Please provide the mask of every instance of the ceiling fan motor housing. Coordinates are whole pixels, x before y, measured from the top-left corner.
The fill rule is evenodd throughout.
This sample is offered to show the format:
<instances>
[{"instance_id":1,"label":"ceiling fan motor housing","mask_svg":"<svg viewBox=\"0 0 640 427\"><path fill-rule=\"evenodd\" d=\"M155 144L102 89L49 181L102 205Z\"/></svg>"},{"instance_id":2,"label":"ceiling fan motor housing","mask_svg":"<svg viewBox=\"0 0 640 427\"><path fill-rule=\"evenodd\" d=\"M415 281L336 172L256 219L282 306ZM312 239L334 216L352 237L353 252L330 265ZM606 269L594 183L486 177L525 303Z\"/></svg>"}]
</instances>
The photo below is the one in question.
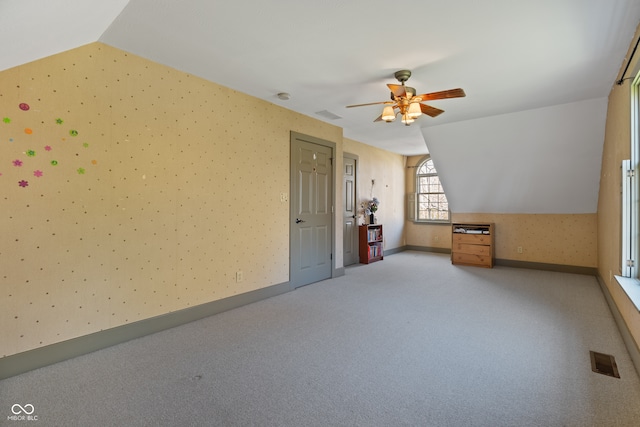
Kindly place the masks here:
<instances>
[{"instance_id":1,"label":"ceiling fan motor housing","mask_svg":"<svg viewBox=\"0 0 640 427\"><path fill-rule=\"evenodd\" d=\"M405 86L405 82L411 77L411 70L399 70L394 73L395 78L404 86L405 91L408 98L415 96L416 93L415 88ZM397 98L392 91L391 94L391 100L396 100Z\"/></svg>"},{"instance_id":2,"label":"ceiling fan motor housing","mask_svg":"<svg viewBox=\"0 0 640 427\"><path fill-rule=\"evenodd\" d=\"M409 70L400 70L394 73L394 75L397 80L403 84L411 77L411 71Z\"/></svg>"}]
</instances>

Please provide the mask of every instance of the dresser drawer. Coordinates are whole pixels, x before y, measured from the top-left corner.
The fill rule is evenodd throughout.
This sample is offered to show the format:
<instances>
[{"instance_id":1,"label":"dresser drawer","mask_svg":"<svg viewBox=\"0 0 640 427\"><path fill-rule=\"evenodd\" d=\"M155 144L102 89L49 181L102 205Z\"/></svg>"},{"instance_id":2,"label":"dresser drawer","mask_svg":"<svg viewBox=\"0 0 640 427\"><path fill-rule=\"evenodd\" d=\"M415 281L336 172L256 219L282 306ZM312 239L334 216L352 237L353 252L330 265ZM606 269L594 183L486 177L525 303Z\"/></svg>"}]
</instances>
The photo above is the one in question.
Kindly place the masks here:
<instances>
[{"instance_id":1,"label":"dresser drawer","mask_svg":"<svg viewBox=\"0 0 640 427\"><path fill-rule=\"evenodd\" d=\"M491 243L491 235L479 234L471 234L457 233L453 233L453 243L483 244L487 245Z\"/></svg>"},{"instance_id":2,"label":"dresser drawer","mask_svg":"<svg viewBox=\"0 0 640 427\"><path fill-rule=\"evenodd\" d=\"M491 247L487 245L481 245L462 243L454 243L453 248L453 252L488 256L491 255Z\"/></svg>"},{"instance_id":3,"label":"dresser drawer","mask_svg":"<svg viewBox=\"0 0 640 427\"><path fill-rule=\"evenodd\" d=\"M492 267L492 258L487 255L482 255L462 253L458 253L454 252L452 255L452 262L455 264L464 264L482 266L488 267Z\"/></svg>"}]
</instances>

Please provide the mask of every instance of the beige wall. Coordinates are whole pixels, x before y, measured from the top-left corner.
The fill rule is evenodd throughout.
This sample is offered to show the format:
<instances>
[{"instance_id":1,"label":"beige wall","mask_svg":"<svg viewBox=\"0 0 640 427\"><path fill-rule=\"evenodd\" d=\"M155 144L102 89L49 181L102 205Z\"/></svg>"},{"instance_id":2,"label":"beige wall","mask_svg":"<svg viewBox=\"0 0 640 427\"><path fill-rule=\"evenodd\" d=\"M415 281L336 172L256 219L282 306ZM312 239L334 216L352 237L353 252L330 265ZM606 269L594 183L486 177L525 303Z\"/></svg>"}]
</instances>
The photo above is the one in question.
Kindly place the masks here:
<instances>
[{"instance_id":1,"label":"beige wall","mask_svg":"<svg viewBox=\"0 0 640 427\"><path fill-rule=\"evenodd\" d=\"M587 267L597 267L597 214L526 214L462 213L452 212L452 222L493 222L495 226L495 257L499 259ZM451 249L451 231L449 226L437 224L417 224L407 220L406 227L407 245L446 249ZM406 178L408 193L415 191L415 166L424 156L412 156L407 159ZM518 253L518 247L522 247L522 253Z\"/></svg>"},{"instance_id":2,"label":"beige wall","mask_svg":"<svg viewBox=\"0 0 640 427\"><path fill-rule=\"evenodd\" d=\"M0 97L0 184L2 188L0 220L0 274L2 309L0 313L0 356L5 356L158 315L280 283L289 281L289 205L280 201L280 193L289 193L289 150L291 130L335 142L341 168L342 129L107 46L95 43L2 72ZM337 242L336 267L342 267L342 244ZM243 270L245 280L236 284L235 273ZM337 225L335 239L341 243L343 229ZM337 197L336 212L342 212L341 199Z\"/></svg>"},{"instance_id":3,"label":"beige wall","mask_svg":"<svg viewBox=\"0 0 640 427\"><path fill-rule=\"evenodd\" d=\"M613 85L609 98L604 147L603 151L598 208L598 271L636 342L640 344L640 314L612 275L621 274L621 200L620 196L621 180L621 161L630 158L631 117L630 112L631 99L630 94L631 82L627 80L621 85ZM633 76L631 71L637 67L640 60L637 52L626 76ZM634 42L640 35L639 29L633 38ZM629 57L633 46L630 46L627 57Z\"/></svg>"},{"instance_id":4,"label":"beige wall","mask_svg":"<svg viewBox=\"0 0 640 427\"><path fill-rule=\"evenodd\" d=\"M384 240L385 249L392 249L404 246L404 201L405 181L404 168L405 160L404 156L373 147L345 138L343 147L345 152L358 156L357 192L359 203L367 201L376 196L380 201L379 209L376 213L378 223L383 224L385 241ZM360 215L358 224L364 224L364 217Z\"/></svg>"}]
</instances>

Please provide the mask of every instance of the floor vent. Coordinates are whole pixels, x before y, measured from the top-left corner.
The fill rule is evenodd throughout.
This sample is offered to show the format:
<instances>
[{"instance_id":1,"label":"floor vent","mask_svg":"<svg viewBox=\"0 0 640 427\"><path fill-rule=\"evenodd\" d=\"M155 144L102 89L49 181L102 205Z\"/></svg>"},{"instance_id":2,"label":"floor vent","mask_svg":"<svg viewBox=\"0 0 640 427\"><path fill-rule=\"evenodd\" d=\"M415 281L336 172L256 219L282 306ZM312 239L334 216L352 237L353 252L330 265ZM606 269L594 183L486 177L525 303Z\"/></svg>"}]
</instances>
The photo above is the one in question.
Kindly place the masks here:
<instances>
[{"instance_id":1,"label":"floor vent","mask_svg":"<svg viewBox=\"0 0 640 427\"><path fill-rule=\"evenodd\" d=\"M598 373L616 378L620 378L616 362L614 356L596 352L590 350L590 355L592 371Z\"/></svg>"}]
</instances>

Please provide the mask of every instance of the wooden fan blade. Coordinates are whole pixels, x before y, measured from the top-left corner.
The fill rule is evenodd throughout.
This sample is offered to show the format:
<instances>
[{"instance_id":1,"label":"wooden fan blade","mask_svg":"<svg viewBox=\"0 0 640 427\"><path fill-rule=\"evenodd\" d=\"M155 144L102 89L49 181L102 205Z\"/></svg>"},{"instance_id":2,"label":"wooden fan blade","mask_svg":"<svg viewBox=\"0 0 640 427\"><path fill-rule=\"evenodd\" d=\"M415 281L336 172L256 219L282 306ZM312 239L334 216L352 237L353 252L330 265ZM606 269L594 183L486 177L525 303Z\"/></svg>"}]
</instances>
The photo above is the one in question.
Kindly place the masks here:
<instances>
[{"instance_id":1,"label":"wooden fan blade","mask_svg":"<svg viewBox=\"0 0 640 427\"><path fill-rule=\"evenodd\" d=\"M443 113L445 111L425 104L420 103L420 107L423 114L429 115L431 117L435 117Z\"/></svg>"},{"instance_id":2,"label":"wooden fan blade","mask_svg":"<svg viewBox=\"0 0 640 427\"><path fill-rule=\"evenodd\" d=\"M387 85L395 97L405 97L407 96L405 86L401 85L391 84L387 84Z\"/></svg>"},{"instance_id":3,"label":"wooden fan blade","mask_svg":"<svg viewBox=\"0 0 640 427\"><path fill-rule=\"evenodd\" d=\"M365 106L382 104L386 104L391 105L395 103L391 101L380 101L382 102L377 102L361 104L351 105L346 106L346 108L358 107Z\"/></svg>"},{"instance_id":4,"label":"wooden fan blade","mask_svg":"<svg viewBox=\"0 0 640 427\"><path fill-rule=\"evenodd\" d=\"M430 93L418 95L415 97L420 97L422 102L423 101L443 99L462 97L465 97L466 95L463 89L459 88L437 92Z\"/></svg>"}]
</instances>

